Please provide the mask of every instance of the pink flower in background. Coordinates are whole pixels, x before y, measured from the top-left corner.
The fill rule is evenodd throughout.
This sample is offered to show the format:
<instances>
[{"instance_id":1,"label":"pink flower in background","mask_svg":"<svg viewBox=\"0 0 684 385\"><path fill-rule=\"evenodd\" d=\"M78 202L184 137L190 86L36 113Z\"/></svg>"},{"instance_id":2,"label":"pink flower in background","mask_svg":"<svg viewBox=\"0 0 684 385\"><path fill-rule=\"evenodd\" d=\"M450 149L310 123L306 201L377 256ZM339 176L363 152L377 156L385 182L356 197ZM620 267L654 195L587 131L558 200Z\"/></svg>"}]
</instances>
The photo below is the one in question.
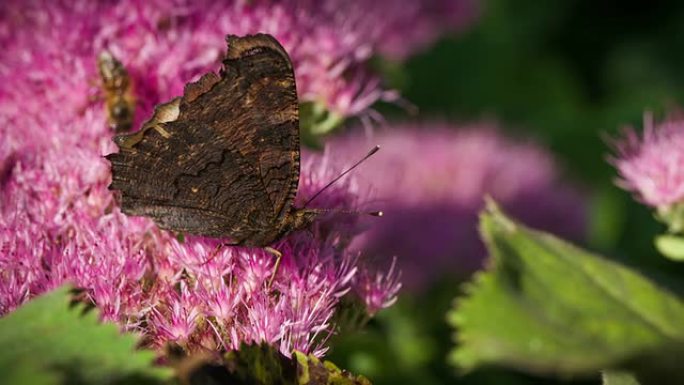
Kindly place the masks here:
<instances>
[{"instance_id":1,"label":"pink flower in background","mask_svg":"<svg viewBox=\"0 0 684 385\"><path fill-rule=\"evenodd\" d=\"M632 127L625 130L623 136L614 143L618 154L609 161L617 168L620 175L619 185L635 193L647 205L658 208L663 208L684 201L684 119L670 119L658 124L654 123L652 115L646 114L644 118L644 129L641 138Z\"/></svg>"},{"instance_id":2,"label":"pink flower in background","mask_svg":"<svg viewBox=\"0 0 684 385\"><path fill-rule=\"evenodd\" d=\"M330 108L346 116L361 114L375 101L385 95L378 82L356 83L360 79L374 79L361 65L371 53L325 22L320 3L292 2L145 2L133 0L117 2L7 2L0 5L0 85L0 299L0 314L6 314L33 297L69 281L83 288L106 320L119 322L123 329L141 331L150 345L161 346L170 341L190 349L232 349L244 342L270 342L287 355L294 349L321 355L326 351L326 339L336 326L330 321L342 297L350 293L362 298L369 314L391 304L399 288L393 269L390 276L371 269L345 248L360 228L354 216L332 217L318 224L311 233L297 233L275 246L285 255L272 291L265 288L275 260L259 249L225 247L216 253L217 240L191 236L182 243L144 218L123 216L107 189L111 176L108 163L101 156L115 151L100 95L95 59L100 50L109 49L129 68L135 88L137 124L148 117L154 105L180 94L185 83L210 70L216 70L225 47L225 33L271 32L289 49L296 64L298 87L303 100L321 100ZM327 158L304 154L300 187L300 203L340 172ZM358 207L364 191L348 178L319 197L313 206L352 209Z\"/></svg>"},{"instance_id":3,"label":"pink flower in background","mask_svg":"<svg viewBox=\"0 0 684 385\"><path fill-rule=\"evenodd\" d=\"M384 212L384 216L353 245L372 255L396 255L406 286L418 289L441 277L464 277L480 266L485 253L477 232L478 214L483 205L485 195L490 195L517 218L530 225L576 240L583 239L585 215L583 202L576 189L564 186L559 176L558 169L550 153L536 145L508 139L490 124L460 127L443 124L425 124L417 126L392 127L371 137L353 135L330 140L330 147L340 158L347 159L348 153L377 144L381 145L381 151L356 171L355 177L360 187L374 188L374 198L366 205Z\"/></svg>"},{"instance_id":4,"label":"pink flower in background","mask_svg":"<svg viewBox=\"0 0 684 385\"><path fill-rule=\"evenodd\" d=\"M461 31L471 25L479 14L480 8L479 0L440 0L420 1L386 0L374 2L361 1L366 6L373 3L378 5L374 8L378 14L378 20L385 18L387 13L387 9L392 9L392 13L387 23L383 25L383 32L378 40L378 49L382 55L398 60L404 59L424 49L430 45L442 35ZM407 30L406 25L411 27Z\"/></svg>"}]
</instances>

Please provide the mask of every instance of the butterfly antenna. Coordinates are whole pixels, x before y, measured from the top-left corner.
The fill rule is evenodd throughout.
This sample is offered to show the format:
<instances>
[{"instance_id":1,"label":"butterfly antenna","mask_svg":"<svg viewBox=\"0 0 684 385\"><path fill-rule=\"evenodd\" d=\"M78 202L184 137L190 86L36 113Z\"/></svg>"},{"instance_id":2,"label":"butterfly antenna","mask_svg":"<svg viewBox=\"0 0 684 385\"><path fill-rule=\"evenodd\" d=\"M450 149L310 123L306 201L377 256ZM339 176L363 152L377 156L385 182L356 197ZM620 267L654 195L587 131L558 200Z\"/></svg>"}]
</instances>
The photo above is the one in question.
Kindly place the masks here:
<instances>
[{"instance_id":1,"label":"butterfly antenna","mask_svg":"<svg viewBox=\"0 0 684 385\"><path fill-rule=\"evenodd\" d=\"M304 209L324 191L332 185L354 169L377 152L380 148L380 146L376 145L361 159L338 176L322 188L308 200L306 202L303 206ZM381 216L382 212L374 212L370 215Z\"/></svg>"},{"instance_id":2,"label":"butterfly antenna","mask_svg":"<svg viewBox=\"0 0 684 385\"><path fill-rule=\"evenodd\" d=\"M364 212L352 210L338 209L321 209L318 211L326 213L338 213L355 215L364 214L372 216L381 217L384 215L383 211L374 211Z\"/></svg>"}]
</instances>

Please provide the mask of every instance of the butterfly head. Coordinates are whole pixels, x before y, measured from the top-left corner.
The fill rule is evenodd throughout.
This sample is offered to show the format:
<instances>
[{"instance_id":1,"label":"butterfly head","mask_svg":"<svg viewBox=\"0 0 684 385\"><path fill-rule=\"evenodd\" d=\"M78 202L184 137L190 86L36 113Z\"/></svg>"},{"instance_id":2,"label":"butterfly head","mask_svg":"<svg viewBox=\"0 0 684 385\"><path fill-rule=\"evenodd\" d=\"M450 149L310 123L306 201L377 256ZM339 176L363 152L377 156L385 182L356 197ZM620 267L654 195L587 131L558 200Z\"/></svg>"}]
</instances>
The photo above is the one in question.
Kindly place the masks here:
<instances>
[{"instance_id":1,"label":"butterfly head","mask_svg":"<svg viewBox=\"0 0 684 385\"><path fill-rule=\"evenodd\" d=\"M299 209L293 208L288 217L286 223L287 233L303 229L309 228L312 224L321 214L323 210L315 209Z\"/></svg>"},{"instance_id":2,"label":"butterfly head","mask_svg":"<svg viewBox=\"0 0 684 385\"><path fill-rule=\"evenodd\" d=\"M352 210L340 209L321 209L295 208L293 207L285 219L281 234L285 235L298 230L307 229L321 216L333 214L354 215L369 215L379 217L383 216L383 212L379 211L365 212Z\"/></svg>"}]
</instances>

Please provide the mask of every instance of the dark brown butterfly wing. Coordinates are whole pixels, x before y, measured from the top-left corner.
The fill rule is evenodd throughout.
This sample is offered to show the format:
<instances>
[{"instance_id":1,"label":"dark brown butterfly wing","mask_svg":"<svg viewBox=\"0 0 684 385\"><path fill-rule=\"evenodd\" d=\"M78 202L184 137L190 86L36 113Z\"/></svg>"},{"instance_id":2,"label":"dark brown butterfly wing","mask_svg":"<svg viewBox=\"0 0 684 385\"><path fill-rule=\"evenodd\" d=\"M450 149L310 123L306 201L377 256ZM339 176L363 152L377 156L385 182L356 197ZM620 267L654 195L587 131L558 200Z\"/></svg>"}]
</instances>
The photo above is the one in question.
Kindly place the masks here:
<instances>
[{"instance_id":1,"label":"dark brown butterfly wing","mask_svg":"<svg viewBox=\"0 0 684 385\"><path fill-rule=\"evenodd\" d=\"M293 70L288 55L275 39L266 34L242 37L227 36L229 47L220 76L212 73L204 75L198 82L187 84L183 97L157 107L153 117L139 132L114 138L121 151L107 156L112 165L113 180L110 188L122 191L122 210L127 214L150 216L161 228L217 237L229 237L244 244L259 245L272 241L265 234L275 233L292 206L299 178L299 149L298 104Z\"/></svg>"}]
</instances>

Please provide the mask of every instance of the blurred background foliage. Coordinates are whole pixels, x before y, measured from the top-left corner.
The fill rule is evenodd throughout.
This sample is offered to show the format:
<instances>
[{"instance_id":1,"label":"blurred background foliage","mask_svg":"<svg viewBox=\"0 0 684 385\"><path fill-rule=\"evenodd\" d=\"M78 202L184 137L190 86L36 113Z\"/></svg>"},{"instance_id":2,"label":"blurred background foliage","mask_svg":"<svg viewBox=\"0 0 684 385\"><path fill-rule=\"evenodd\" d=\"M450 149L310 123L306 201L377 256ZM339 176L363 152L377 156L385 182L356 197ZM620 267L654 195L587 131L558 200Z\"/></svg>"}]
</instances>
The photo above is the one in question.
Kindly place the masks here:
<instances>
[{"instance_id":1,"label":"blurred background foliage","mask_svg":"<svg viewBox=\"0 0 684 385\"><path fill-rule=\"evenodd\" d=\"M444 39L426 52L403 64L380 62L392 86L401 89L403 96L419 108L419 114L411 119L427 120L435 118L459 122L487 119L496 120L514 136L536 140L551 149L564 167L568 180L583 186L591 197L590 220L585 246L655 275L664 270L682 269L658 255L652 239L665 228L653 220L651 212L614 184L616 172L606 160L611 150L605 139L615 136L622 126L631 125L641 128L643 112L650 109L658 118L679 109L684 96L684 2L672 0L652 1L617 1L561 0L549 2L532 0L490 0L483 3L481 18L472 28L456 36ZM441 384L446 383L479 384L600 383L600 375L585 382L539 378L495 368L462 374L447 365L446 356L452 344L451 332L445 323L445 313L458 293L460 282L439 283L422 295L403 294L397 305L383 312L362 332L336 340L330 359L341 367L367 376L376 384ZM407 119L406 114L392 110L385 114L390 121Z\"/></svg>"}]
</instances>

